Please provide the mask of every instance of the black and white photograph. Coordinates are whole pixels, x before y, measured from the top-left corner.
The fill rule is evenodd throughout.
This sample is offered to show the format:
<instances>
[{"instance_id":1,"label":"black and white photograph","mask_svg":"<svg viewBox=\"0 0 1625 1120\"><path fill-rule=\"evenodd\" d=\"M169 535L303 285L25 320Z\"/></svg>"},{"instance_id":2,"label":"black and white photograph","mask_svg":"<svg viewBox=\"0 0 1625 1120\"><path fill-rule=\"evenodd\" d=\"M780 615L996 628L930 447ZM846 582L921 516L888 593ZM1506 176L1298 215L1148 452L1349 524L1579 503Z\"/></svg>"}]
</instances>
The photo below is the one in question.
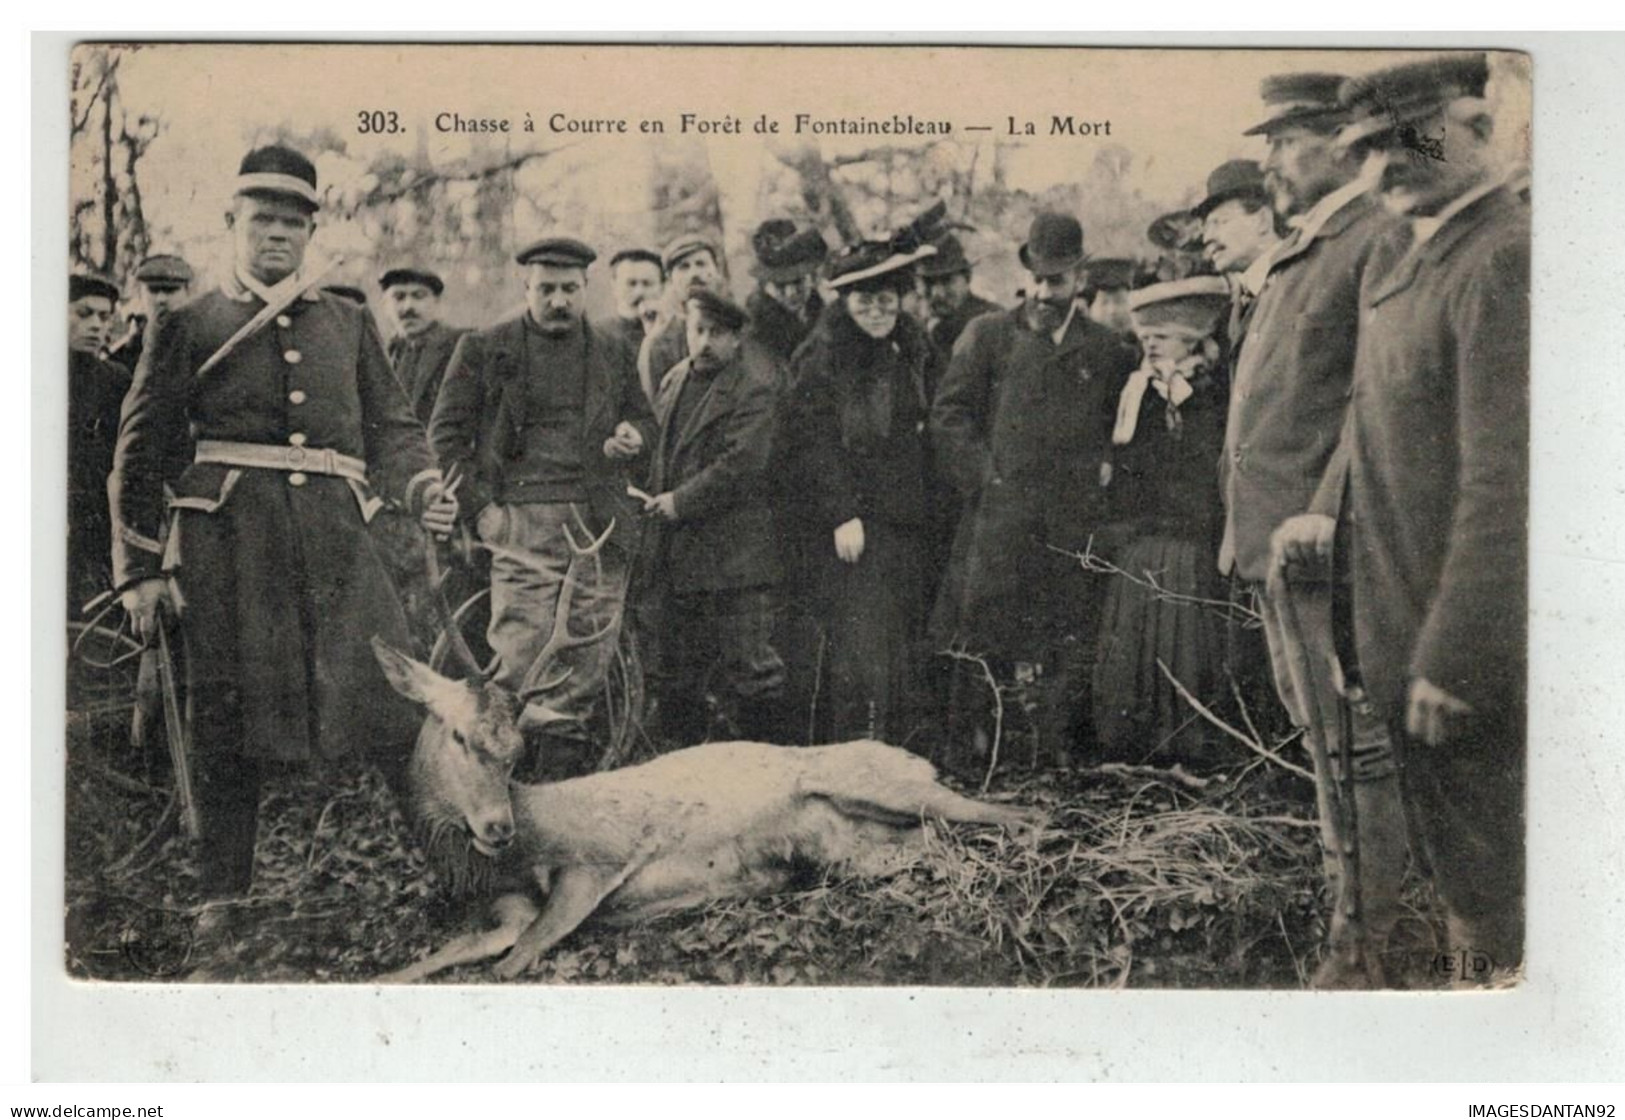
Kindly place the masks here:
<instances>
[{"instance_id":1,"label":"black and white photograph","mask_svg":"<svg viewBox=\"0 0 1625 1120\"><path fill-rule=\"evenodd\" d=\"M79 42L70 55L65 670L61 972L86 985L499 985L1400 991L1456 998L1525 984L1532 56L1515 50Z\"/></svg>"}]
</instances>

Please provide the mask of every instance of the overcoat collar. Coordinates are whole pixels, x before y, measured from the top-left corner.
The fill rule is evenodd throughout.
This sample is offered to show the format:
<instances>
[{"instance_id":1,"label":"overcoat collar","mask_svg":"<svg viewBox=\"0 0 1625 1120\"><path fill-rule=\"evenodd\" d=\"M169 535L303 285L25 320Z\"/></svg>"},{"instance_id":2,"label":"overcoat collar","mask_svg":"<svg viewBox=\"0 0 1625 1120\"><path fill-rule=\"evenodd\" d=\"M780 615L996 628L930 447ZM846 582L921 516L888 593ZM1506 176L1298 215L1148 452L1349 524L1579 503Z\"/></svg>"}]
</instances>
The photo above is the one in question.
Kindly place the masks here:
<instances>
[{"instance_id":1,"label":"overcoat collar","mask_svg":"<svg viewBox=\"0 0 1625 1120\"><path fill-rule=\"evenodd\" d=\"M1274 255L1269 268L1270 277L1292 261L1305 254L1318 242L1340 236L1379 204L1369 192L1356 194L1326 217L1317 228L1300 230Z\"/></svg>"},{"instance_id":2,"label":"overcoat collar","mask_svg":"<svg viewBox=\"0 0 1625 1120\"><path fill-rule=\"evenodd\" d=\"M1508 208L1522 206L1504 185L1485 194L1455 214L1428 239L1419 245L1412 244L1389 273L1379 281L1369 300L1369 305L1374 306L1405 290L1415 281L1423 266L1441 262L1464 240L1483 225L1502 220ZM1408 239L1412 236L1409 227L1403 227L1394 235Z\"/></svg>"}]
</instances>

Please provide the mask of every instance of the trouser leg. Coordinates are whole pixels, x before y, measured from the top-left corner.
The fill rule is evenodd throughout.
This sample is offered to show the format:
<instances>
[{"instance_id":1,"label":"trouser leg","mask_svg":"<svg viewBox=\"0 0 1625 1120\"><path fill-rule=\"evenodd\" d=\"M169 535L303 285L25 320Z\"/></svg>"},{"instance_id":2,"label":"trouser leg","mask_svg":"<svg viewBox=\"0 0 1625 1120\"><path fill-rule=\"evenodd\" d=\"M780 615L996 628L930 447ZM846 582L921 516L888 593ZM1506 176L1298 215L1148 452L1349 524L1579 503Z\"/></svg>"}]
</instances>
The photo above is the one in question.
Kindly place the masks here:
<instances>
[{"instance_id":1,"label":"trouser leg","mask_svg":"<svg viewBox=\"0 0 1625 1120\"><path fill-rule=\"evenodd\" d=\"M651 595L644 612L650 623L650 639L646 646L648 687L654 700L651 734L677 747L692 746L706 739L709 729L706 681L716 654L707 623L709 611L704 596L681 596L658 592Z\"/></svg>"},{"instance_id":2,"label":"trouser leg","mask_svg":"<svg viewBox=\"0 0 1625 1120\"><path fill-rule=\"evenodd\" d=\"M779 743L793 742L785 725L786 666L772 644L778 614L775 594L765 588L717 594L712 622L718 654L718 692L727 698L736 728L743 738Z\"/></svg>"},{"instance_id":3,"label":"trouser leg","mask_svg":"<svg viewBox=\"0 0 1625 1120\"><path fill-rule=\"evenodd\" d=\"M234 687L210 684L199 687L194 704L194 743L193 788L201 827L200 852L202 894L208 900L246 895L252 881L262 770L261 763L235 752L241 737L240 707Z\"/></svg>"}]
</instances>

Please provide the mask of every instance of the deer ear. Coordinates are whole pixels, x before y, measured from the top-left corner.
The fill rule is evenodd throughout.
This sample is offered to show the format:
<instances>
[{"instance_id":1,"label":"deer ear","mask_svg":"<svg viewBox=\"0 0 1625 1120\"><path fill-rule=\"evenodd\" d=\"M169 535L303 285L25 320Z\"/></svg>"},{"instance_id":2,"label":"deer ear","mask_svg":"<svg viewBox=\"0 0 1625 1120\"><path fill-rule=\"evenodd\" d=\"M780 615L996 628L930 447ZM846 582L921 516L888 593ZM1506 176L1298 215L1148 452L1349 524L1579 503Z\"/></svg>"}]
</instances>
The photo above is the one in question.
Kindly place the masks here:
<instances>
[{"instance_id":1,"label":"deer ear","mask_svg":"<svg viewBox=\"0 0 1625 1120\"><path fill-rule=\"evenodd\" d=\"M442 679L431 668L397 650L377 636L372 636L371 643L376 657L391 686L400 694L421 704L428 705L431 695L436 691L433 686Z\"/></svg>"}]
</instances>

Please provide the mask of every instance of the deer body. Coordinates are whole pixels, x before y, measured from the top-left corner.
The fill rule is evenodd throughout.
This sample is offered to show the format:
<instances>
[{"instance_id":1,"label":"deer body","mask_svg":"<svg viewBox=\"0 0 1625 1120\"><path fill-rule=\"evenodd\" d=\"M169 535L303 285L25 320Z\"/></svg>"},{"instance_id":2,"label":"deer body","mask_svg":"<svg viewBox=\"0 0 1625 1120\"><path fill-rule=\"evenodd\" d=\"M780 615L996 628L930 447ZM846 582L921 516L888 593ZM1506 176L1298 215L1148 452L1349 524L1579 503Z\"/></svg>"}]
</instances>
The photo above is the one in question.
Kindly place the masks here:
<instances>
[{"instance_id":1,"label":"deer body","mask_svg":"<svg viewBox=\"0 0 1625 1120\"><path fill-rule=\"evenodd\" d=\"M924 818L1011 826L1036 823L1030 811L972 800L939 785L928 761L874 740L802 749L747 742L712 743L674 752L637 766L541 785L511 785L507 779L521 748L511 710L497 686L455 682L377 642L379 659L395 686L430 709L415 752L411 774L420 814L430 821L466 829L475 847L531 879L531 892L505 895L497 904L498 928L459 937L427 958L382 979L418 980L444 968L507 953L496 969L504 979L520 975L589 916L611 923L628 923L725 899L777 892L810 867L876 876L900 869L922 849Z\"/></svg>"}]
</instances>

